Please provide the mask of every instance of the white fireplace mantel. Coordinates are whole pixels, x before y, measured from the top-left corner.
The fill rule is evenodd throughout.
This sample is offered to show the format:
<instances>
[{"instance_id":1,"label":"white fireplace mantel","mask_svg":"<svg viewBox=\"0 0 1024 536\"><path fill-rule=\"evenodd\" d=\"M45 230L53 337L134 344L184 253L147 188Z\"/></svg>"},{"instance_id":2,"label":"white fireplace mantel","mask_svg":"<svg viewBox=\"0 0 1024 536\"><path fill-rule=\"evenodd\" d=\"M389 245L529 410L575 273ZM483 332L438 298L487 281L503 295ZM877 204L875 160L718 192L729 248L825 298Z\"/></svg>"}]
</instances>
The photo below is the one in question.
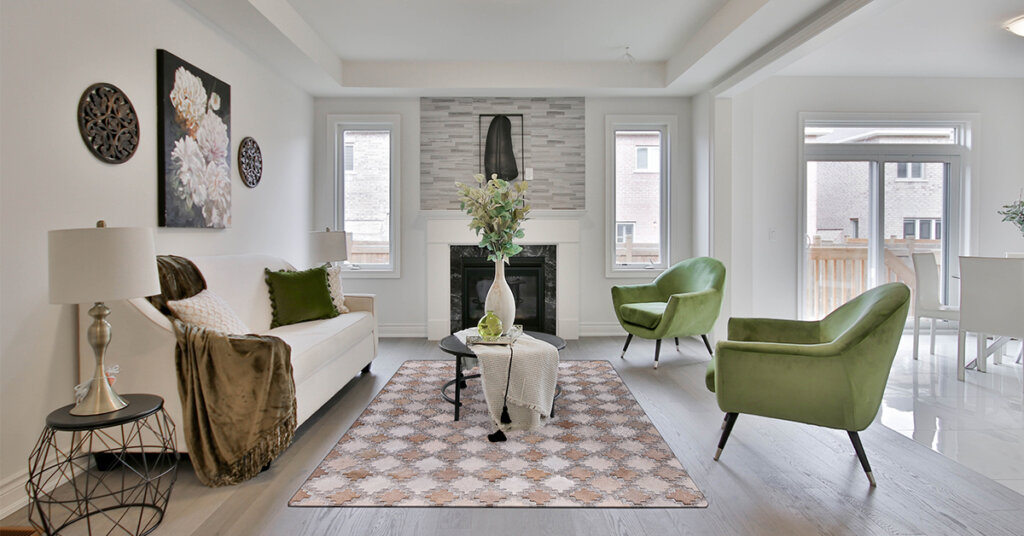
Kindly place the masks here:
<instances>
[{"instance_id":1,"label":"white fireplace mantel","mask_svg":"<svg viewBox=\"0 0 1024 536\"><path fill-rule=\"evenodd\" d=\"M556 333L564 339L575 339L579 338L580 270L580 230L578 221L569 219L540 219L528 219L523 225L525 239L516 242L522 245L541 245L554 244L556 248ZM450 245L473 245L479 243L479 239L468 226L469 218L438 218L427 220L427 335L430 340L439 340L451 333L451 318Z\"/></svg>"}]
</instances>

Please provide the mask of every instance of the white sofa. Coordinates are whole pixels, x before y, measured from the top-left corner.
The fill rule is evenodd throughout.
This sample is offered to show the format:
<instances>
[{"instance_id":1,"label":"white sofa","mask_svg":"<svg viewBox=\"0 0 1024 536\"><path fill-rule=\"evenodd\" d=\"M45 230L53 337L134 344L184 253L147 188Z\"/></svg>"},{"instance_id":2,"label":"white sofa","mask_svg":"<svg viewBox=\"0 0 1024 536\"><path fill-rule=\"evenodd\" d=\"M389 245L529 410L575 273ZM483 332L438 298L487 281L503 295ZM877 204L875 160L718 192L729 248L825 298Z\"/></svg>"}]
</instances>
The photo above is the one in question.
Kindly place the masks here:
<instances>
[{"instance_id":1,"label":"white sofa","mask_svg":"<svg viewBox=\"0 0 1024 536\"><path fill-rule=\"evenodd\" d=\"M272 315L264 268L273 270L294 269L289 263L277 257L257 255L190 257L202 273L209 289L224 299L253 333L280 337L290 346L297 405L297 424L301 424L374 359L377 354L378 338L373 294L345 294L345 303L351 312L329 319L312 321L269 329ZM178 451L187 451L183 433L181 405L178 393L175 360L176 338L170 321L146 300L142 298L109 303L113 338L105 358L106 366L117 364L120 368L114 387L118 393L148 393L163 396L166 409L175 423ZM80 373L83 382L90 378L95 366L94 353L86 338L87 328L92 322L87 306L79 307Z\"/></svg>"}]
</instances>

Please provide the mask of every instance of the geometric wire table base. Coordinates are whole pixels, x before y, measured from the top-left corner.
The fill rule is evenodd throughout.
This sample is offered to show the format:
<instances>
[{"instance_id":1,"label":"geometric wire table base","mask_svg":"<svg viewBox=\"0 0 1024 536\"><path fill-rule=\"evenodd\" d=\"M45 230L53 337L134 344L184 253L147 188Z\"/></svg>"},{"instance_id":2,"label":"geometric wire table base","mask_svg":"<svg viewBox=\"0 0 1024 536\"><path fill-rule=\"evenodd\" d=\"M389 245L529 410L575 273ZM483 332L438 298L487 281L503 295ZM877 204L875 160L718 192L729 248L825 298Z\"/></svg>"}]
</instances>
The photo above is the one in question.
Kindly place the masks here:
<instances>
[{"instance_id":1,"label":"geometric wire table base","mask_svg":"<svg viewBox=\"0 0 1024 536\"><path fill-rule=\"evenodd\" d=\"M48 422L29 458L29 478L26 487L30 500L29 519L32 526L46 534L55 534L75 523L83 522L89 534L119 534L144 535L154 530L162 521L176 476L179 456L176 448L174 423L163 409L161 400L158 410L136 419L108 426L86 429L70 429Z\"/></svg>"}]
</instances>

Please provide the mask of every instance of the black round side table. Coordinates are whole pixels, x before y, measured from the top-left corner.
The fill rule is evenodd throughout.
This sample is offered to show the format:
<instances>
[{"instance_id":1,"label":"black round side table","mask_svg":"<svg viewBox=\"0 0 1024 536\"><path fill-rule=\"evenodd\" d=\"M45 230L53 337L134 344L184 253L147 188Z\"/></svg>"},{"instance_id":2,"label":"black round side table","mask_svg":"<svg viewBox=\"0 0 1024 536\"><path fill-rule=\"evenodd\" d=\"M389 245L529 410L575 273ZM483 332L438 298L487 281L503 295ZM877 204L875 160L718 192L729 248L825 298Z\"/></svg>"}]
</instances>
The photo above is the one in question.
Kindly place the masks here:
<instances>
[{"instance_id":1,"label":"black round side table","mask_svg":"<svg viewBox=\"0 0 1024 536\"><path fill-rule=\"evenodd\" d=\"M48 414L45 428L29 458L29 478L26 488L30 499L29 522L44 534L54 534L77 522L84 522L90 534L149 534L161 523L176 476L179 455L176 448L174 424L163 408L163 399L159 396L143 394L122 395L129 405L118 411L92 416L75 416L68 413L75 405L65 406Z\"/></svg>"},{"instance_id":2,"label":"black round side table","mask_svg":"<svg viewBox=\"0 0 1024 536\"><path fill-rule=\"evenodd\" d=\"M456 360L455 366L456 372L456 378L445 383L441 389L441 395L443 399L454 405L454 421L460 421L461 395L461 389L466 388L466 380L479 378L481 374L463 374L463 358L476 358L476 354L454 335L450 335L443 338L439 343L439 348L443 351L454 356ZM524 333L552 345L559 351L563 350L566 346L565 340L555 335L541 332L525 331ZM561 395L561 386L556 384L555 401ZM447 389L454 385L454 399L447 394ZM553 405L550 417L554 417L554 407Z\"/></svg>"}]
</instances>

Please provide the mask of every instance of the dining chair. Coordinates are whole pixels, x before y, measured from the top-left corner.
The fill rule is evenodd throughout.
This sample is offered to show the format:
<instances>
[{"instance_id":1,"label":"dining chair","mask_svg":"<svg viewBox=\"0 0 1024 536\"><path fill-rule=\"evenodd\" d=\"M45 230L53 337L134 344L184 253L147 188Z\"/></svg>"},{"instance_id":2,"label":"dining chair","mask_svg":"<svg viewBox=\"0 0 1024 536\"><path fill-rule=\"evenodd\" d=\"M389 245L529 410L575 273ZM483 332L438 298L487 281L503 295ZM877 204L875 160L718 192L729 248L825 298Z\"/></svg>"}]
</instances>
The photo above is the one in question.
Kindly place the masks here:
<instances>
[{"instance_id":1,"label":"dining chair","mask_svg":"<svg viewBox=\"0 0 1024 536\"><path fill-rule=\"evenodd\" d=\"M935 354L936 321L940 320L949 321L958 321L960 317L960 311L958 307L940 304L939 295L939 272L934 253L930 252L912 254L915 276L913 344L913 359L918 360L919 334L920 319L924 317L930 319L930 354Z\"/></svg>"},{"instance_id":2,"label":"dining chair","mask_svg":"<svg viewBox=\"0 0 1024 536\"><path fill-rule=\"evenodd\" d=\"M1021 347L1017 358L1015 363L1022 363L1024 360L1024 339L1021 339ZM1005 255L1006 258L1024 258L1024 252L1006 252Z\"/></svg>"},{"instance_id":3,"label":"dining chair","mask_svg":"<svg viewBox=\"0 0 1024 536\"><path fill-rule=\"evenodd\" d=\"M1024 258L997 258L960 256L961 289L957 360L957 379L963 381L965 377L965 354L966 332L978 333L978 347L977 363L979 372L985 372L987 356L999 350L1007 341L1006 337L1024 337ZM985 334L1001 336L988 348Z\"/></svg>"}]
</instances>

